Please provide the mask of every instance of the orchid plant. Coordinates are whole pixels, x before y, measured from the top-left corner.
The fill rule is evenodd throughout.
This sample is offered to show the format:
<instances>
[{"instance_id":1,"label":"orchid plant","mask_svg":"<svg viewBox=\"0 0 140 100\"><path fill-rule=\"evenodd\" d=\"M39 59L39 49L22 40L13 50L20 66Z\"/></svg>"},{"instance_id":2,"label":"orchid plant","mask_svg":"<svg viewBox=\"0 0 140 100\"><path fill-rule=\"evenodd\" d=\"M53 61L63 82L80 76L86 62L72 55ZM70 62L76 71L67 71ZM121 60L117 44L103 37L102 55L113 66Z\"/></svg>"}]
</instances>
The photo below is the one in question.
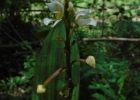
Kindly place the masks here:
<instances>
[{"instance_id":1,"label":"orchid plant","mask_svg":"<svg viewBox=\"0 0 140 100\"><path fill-rule=\"evenodd\" d=\"M95 68L95 58L93 56L89 56L85 59L77 58L71 62L70 59L71 53L71 49L72 43L71 45L70 41L75 29L81 26L85 25L89 25L96 26L97 22L96 20L92 20L88 19L87 18L88 15L91 10L92 9L84 9L78 10L76 13L72 2L72 0L50 0L50 2L46 4L51 12L55 15L55 19L45 18L43 21L46 26L50 24L51 22L55 22L54 23L52 26L52 27L56 26L62 19L64 21L66 33L66 40L60 37L65 43L65 49L66 63L66 67L64 67L60 68L53 73L43 84L39 84L37 87L37 93L44 93L46 90L47 92L46 88L50 82L54 80L56 76L60 74L61 72L65 70L67 72L67 76L69 80L68 81L68 85L67 85L69 89L69 94L66 99L69 100L71 100L72 94L74 87L74 85L72 81L72 77L71 72L72 66L75 62L79 62L86 63L94 68ZM73 19L75 16L75 20L73 23Z\"/></svg>"}]
</instances>

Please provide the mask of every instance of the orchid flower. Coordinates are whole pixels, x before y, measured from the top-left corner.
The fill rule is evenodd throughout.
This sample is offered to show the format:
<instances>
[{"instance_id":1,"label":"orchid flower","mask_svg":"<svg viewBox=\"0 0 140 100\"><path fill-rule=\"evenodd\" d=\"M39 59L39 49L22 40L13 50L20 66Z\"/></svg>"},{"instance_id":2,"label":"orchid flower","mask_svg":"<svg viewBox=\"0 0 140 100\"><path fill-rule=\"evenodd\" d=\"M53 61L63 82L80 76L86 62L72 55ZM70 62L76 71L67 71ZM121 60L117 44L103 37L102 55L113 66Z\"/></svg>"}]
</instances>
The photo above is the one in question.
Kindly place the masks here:
<instances>
[{"instance_id":1,"label":"orchid flower","mask_svg":"<svg viewBox=\"0 0 140 100\"><path fill-rule=\"evenodd\" d=\"M96 26L97 22L98 21L94 20L85 19L88 15L90 11L90 9L86 9L82 10L79 10L76 14L76 19L75 17L76 22L79 26L88 25Z\"/></svg>"},{"instance_id":2,"label":"orchid flower","mask_svg":"<svg viewBox=\"0 0 140 100\"><path fill-rule=\"evenodd\" d=\"M54 21L56 22L53 24L53 27L59 22L61 21L64 14L64 5L60 2L56 0L51 0L51 3L46 3L46 4L49 8L49 10L53 13L55 13L55 16L56 20L51 19L47 18L44 19L44 24L47 25L51 22Z\"/></svg>"}]
</instances>

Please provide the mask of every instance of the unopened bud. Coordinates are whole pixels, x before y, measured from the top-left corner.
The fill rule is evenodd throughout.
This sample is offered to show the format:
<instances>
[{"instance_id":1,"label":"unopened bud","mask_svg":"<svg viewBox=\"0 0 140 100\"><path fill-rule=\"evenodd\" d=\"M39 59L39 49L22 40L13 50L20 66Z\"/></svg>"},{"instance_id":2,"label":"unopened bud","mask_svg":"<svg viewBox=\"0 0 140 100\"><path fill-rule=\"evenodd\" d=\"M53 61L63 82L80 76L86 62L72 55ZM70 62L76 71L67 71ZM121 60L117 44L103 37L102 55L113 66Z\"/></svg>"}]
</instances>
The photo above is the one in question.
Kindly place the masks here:
<instances>
[{"instance_id":1,"label":"unopened bud","mask_svg":"<svg viewBox=\"0 0 140 100\"><path fill-rule=\"evenodd\" d=\"M67 10L67 11L71 12L69 11L73 11L73 7L74 9L73 4L71 1L67 4L69 4L69 6Z\"/></svg>"},{"instance_id":2,"label":"unopened bud","mask_svg":"<svg viewBox=\"0 0 140 100\"><path fill-rule=\"evenodd\" d=\"M86 63L91 66L95 68L95 58L92 56L88 56L86 59Z\"/></svg>"},{"instance_id":3,"label":"unopened bud","mask_svg":"<svg viewBox=\"0 0 140 100\"><path fill-rule=\"evenodd\" d=\"M37 88L37 93L42 94L40 93L45 93L46 89L46 88L42 86L44 85L38 85Z\"/></svg>"}]
</instances>

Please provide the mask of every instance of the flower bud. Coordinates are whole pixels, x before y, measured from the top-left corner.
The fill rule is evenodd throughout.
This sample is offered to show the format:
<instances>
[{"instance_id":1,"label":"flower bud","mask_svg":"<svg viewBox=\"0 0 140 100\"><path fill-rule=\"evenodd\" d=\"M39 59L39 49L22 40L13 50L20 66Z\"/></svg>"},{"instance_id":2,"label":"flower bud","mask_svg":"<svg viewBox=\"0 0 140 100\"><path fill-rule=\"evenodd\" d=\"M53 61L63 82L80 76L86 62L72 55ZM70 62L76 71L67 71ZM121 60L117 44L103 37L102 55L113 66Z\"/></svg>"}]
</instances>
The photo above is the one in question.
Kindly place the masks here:
<instances>
[{"instance_id":1,"label":"flower bud","mask_svg":"<svg viewBox=\"0 0 140 100\"><path fill-rule=\"evenodd\" d=\"M60 1L64 6L65 4L65 0L60 0Z\"/></svg>"},{"instance_id":2,"label":"flower bud","mask_svg":"<svg viewBox=\"0 0 140 100\"><path fill-rule=\"evenodd\" d=\"M91 66L95 68L95 58L92 56L88 56L86 59L86 63Z\"/></svg>"},{"instance_id":3,"label":"flower bud","mask_svg":"<svg viewBox=\"0 0 140 100\"><path fill-rule=\"evenodd\" d=\"M73 8L73 3L70 1L68 4L69 6L67 10L67 11L71 12L69 11L73 11L74 7Z\"/></svg>"},{"instance_id":4,"label":"flower bud","mask_svg":"<svg viewBox=\"0 0 140 100\"><path fill-rule=\"evenodd\" d=\"M47 88L43 87L43 85L38 85L37 88L37 93L41 94L39 93L45 93L46 89Z\"/></svg>"}]
</instances>

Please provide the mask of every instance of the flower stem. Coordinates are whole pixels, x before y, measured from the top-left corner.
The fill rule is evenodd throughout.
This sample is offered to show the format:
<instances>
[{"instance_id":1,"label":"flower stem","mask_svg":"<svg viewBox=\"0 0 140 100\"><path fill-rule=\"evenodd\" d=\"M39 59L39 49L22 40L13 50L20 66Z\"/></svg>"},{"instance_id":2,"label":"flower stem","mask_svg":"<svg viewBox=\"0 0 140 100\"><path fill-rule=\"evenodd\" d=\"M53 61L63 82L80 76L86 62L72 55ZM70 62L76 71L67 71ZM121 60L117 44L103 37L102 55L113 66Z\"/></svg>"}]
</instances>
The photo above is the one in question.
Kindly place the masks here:
<instances>
[{"instance_id":1,"label":"flower stem","mask_svg":"<svg viewBox=\"0 0 140 100\"><path fill-rule=\"evenodd\" d=\"M60 68L53 73L43 84L43 87L46 88L49 83L54 80L56 76L62 72L62 71L66 69L65 67L61 68Z\"/></svg>"},{"instance_id":2,"label":"flower stem","mask_svg":"<svg viewBox=\"0 0 140 100\"><path fill-rule=\"evenodd\" d=\"M87 61L84 59L78 58L76 59L71 62L71 66L76 62L81 62L85 63Z\"/></svg>"},{"instance_id":3,"label":"flower stem","mask_svg":"<svg viewBox=\"0 0 140 100\"><path fill-rule=\"evenodd\" d=\"M70 38L72 36L74 31L78 26L78 24L76 24L73 28L69 35Z\"/></svg>"}]
</instances>

